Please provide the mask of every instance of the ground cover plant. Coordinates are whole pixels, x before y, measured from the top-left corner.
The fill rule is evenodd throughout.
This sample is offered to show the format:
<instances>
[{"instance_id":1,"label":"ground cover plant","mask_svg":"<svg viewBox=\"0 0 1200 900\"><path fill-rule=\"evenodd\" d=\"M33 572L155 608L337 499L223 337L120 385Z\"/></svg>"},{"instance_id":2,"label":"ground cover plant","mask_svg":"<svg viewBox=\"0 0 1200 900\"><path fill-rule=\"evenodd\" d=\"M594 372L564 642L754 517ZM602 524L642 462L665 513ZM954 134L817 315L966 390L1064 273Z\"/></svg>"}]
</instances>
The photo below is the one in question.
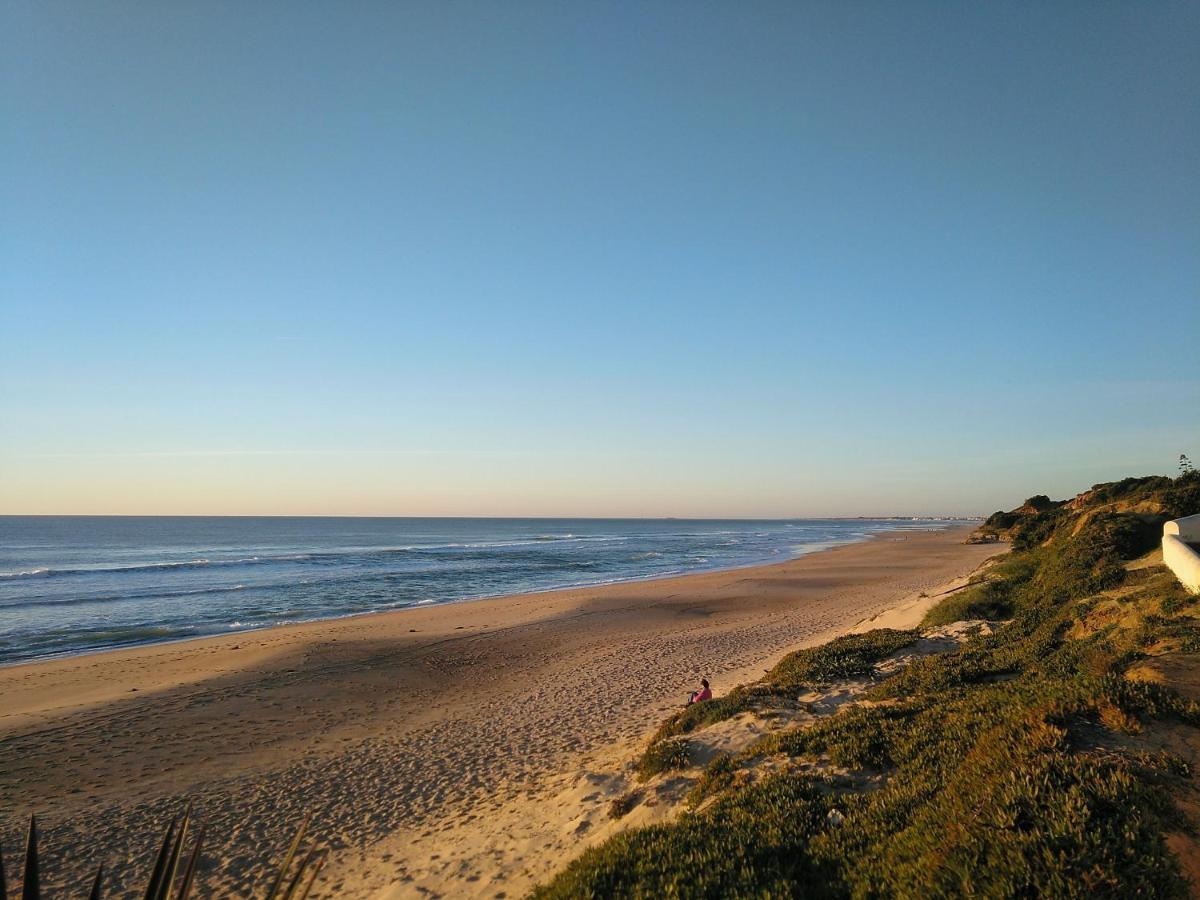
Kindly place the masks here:
<instances>
[{"instance_id":1,"label":"ground cover plant","mask_svg":"<svg viewBox=\"0 0 1200 900\"><path fill-rule=\"evenodd\" d=\"M1193 736L1200 748L1200 706L1163 684L1139 678L1140 669L1168 653L1176 665L1200 664L1200 602L1183 591L1168 571L1141 557L1156 544L1163 518L1200 512L1194 473L1177 478L1128 479L1097 487L1068 504L1037 497L985 527L1004 526L1014 549L976 584L945 599L929 616L927 625L985 617L1006 623L943 654L924 657L873 684L863 701L829 716L771 733L734 758L718 757L701 776L689 799L695 808L669 824L624 831L587 851L534 894L538 897L1184 897L1190 889L1166 836L1195 830L1171 800L1191 786L1189 765L1153 739L1162 734ZM917 639L913 631L843 638L784 659L755 689L760 702L771 692L785 700L811 682L872 674L877 661ZM650 748L754 705L750 689L722 708L676 715L655 735Z\"/></svg>"},{"instance_id":2,"label":"ground cover plant","mask_svg":"<svg viewBox=\"0 0 1200 900\"><path fill-rule=\"evenodd\" d=\"M725 696L703 703L688 706L668 718L652 737L646 755L654 754L658 745L668 739L735 716L764 704L774 706L806 685L816 685L870 674L876 664L919 638L919 631L879 629L868 633L840 637L823 645L794 652L785 657L757 683L735 687Z\"/></svg>"}]
</instances>

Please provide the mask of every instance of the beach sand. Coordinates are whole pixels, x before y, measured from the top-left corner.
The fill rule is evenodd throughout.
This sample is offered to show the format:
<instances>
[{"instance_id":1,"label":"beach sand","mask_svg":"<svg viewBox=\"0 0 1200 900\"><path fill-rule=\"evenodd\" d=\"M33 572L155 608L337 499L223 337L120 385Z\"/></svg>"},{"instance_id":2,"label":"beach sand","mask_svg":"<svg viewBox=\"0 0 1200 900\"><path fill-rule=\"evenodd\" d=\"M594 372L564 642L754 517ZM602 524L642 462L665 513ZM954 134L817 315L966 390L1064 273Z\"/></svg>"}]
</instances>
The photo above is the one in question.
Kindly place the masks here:
<instances>
[{"instance_id":1,"label":"beach sand","mask_svg":"<svg viewBox=\"0 0 1200 900\"><path fill-rule=\"evenodd\" d=\"M916 624L931 598L999 551L995 545L964 545L965 527L943 531L893 533L776 565L427 607L0 668L0 834L11 866L29 813L38 813L47 886L80 892L96 861L105 861L113 896L126 896L147 874L162 825L190 799L208 829L201 896L248 896L306 814L330 857L313 897L517 897L555 871L596 835L597 811L620 786L616 772L641 740L707 675L717 693L758 676L785 652L853 629Z\"/></svg>"}]
</instances>

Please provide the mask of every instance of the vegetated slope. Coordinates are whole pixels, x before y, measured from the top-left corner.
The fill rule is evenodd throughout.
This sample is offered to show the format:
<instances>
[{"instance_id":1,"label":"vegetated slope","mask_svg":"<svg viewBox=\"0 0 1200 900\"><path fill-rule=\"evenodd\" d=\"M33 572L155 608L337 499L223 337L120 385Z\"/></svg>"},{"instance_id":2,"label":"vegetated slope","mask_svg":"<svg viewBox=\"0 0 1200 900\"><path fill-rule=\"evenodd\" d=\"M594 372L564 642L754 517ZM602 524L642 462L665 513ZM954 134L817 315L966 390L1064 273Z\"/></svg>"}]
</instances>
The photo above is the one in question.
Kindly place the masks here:
<instances>
[{"instance_id":1,"label":"vegetated slope","mask_svg":"<svg viewBox=\"0 0 1200 900\"><path fill-rule=\"evenodd\" d=\"M970 587L932 609L927 626L965 619L1005 620L948 652L917 658L883 678L876 664L921 636L914 632L880 631L842 639L788 656L761 681L670 718L653 738L640 767L647 780L670 768L688 774L690 741L720 720L784 707L821 682L858 676L869 679L865 695L834 713L776 730L737 755L717 756L694 780L692 807L672 822L620 832L567 865L536 897L736 897L1187 896L1193 849L1187 810L1199 797L1188 756L1200 754L1200 691L1176 691L1179 673L1200 673L1200 606L1154 558L1163 519L1200 512L1200 477L1144 478L1099 485L1068 503L1039 498L989 519L984 528L1011 540L1013 550Z\"/></svg>"}]
</instances>

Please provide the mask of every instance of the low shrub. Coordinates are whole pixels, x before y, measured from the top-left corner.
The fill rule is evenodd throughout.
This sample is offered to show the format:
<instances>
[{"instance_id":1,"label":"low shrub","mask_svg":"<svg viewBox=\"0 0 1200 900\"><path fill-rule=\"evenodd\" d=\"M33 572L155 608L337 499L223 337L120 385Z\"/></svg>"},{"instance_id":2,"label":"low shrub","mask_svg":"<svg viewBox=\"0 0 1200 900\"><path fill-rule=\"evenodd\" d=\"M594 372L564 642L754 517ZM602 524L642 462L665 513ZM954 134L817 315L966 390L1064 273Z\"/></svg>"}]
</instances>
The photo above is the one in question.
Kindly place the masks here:
<instances>
[{"instance_id":1,"label":"low shrub","mask_svg":"<svg viewBox=\"0 0 1200 900\"><path fill-rule=\"evenodd\" d=\"M1066 509L1059 507L1039 512L1020 521L1014 528L1011 535L1012 549L1016 551L1032 550L1044 543L1068 514Z\"/></svg>"},{"instance_id":2,"label":"low shrub","mask_svg":"<svg viewBox=\"0 0 1200 900\"><path fill-rule=\"evenodd\" d=\"M1035 585L1041 594L1077 599L1114 587L1122 581L1125 575L1124 562L1143 554L1157 543L1160 529L1131 514L1103 513L1090 518L1077 533L1063 538L1053 553L1047 554L1038 574Z\"/></svg>"},{"instance_id":3,"label":"low shrub","mask_svg":"<svg viewBox=\"0 0 1200 900\"><path fill-rule=\"evenodd\" d=\"M1113 482L1095 485L1088 493L1089 504L1094 506L1112 503L1118 501L1135 502L1139 500L1157 497L1170 490L1174 480L1165 476L1144 476L1142 477L1129 477Z\"/></svg>"},{"instance_id":4,"label":"low shrub","mask_svg":"<svg viewBox=\"0 0 1200 900\"><path fill-rule=\"evenodd\" d=\"M987 518L984 523L984 528L991 530L1000 531L1010 528L1019 521L1020 517L1016 512L997 511Z\"/></svg>"},{"instance_id":5,"label":"low shrub","mask_svg":"<svg viewBox=\"0 0 1200 900\"><path fill-rule=\"evenodd\" d=\"M797 688L804 685L825 683L871 675L876 664L897 651L914 643L920 636L920 631L914 630L877 629L866 633L843 636L820 646L797 651L786 656L765 676L765 681L787 688Z\"/></svg>"},{"instance_id":6,"label":"low shrub","mask_svg":"<svg viewBox=\"0 0 1200 900\"><path fill-rule=\"evenodd\" d=\"M926 614L922 623L924 627L933 627L971 619L1002 620L1011 617L1012 611L1009 585L1003 581L988 581L968 588L941 601Z\"/></svg>"},{"instance_id":7,"label":"low shrub","mask_svg":"<svg viewBox=\"0 0 1200 900\"><path fill-rule=\"evenodd\" d=\"M1033 577L1036 567L1031 558L1031 554L1013 554L992 567L985 578L942 600L927 613L922 622L923 627L935 627L969 619L1002 620L1011 618L1016 608L1018 590Z\"/></svg>"},{"instance_id":8,"label":"low shrub","mask_svg":"<svg viewBox=\"0 0 1200 900\"><path fill-rule=\"evenodd\" d=\"M650 744L640 759L638 766L639 777L644 781L655 775L666 771L684 769L691 765L691 749L687 740L675 738L660 741Z\"/></svg>"},{"instance_id":9,"label":"low shrub","mask_svg":"<svg viewBox=\"0 0 1200 900\"><path fill-rule=\"evenodd\" d=\"M1164 614L1173 615L1196 603L1198 598L1185 590L1177 580L1173 579L1168 589L1164 591L1160 604L1160 609Z\"/></svg>"},{"instance_id":10,"label":"low shrub","mask_svg":"<svg viewBox=\"0 0 1200 900\"><path fill-rule=\"evenodd\" d=\"M1174 480L1170 488L1164 492L1163 501L1164 513L1167 518L1178 518L1196 514L1200 514L1200 471L1193 471L1184 474Z\"/></svg>"},{"instance_id":11,"label":"low shrub","mask_svg":"<svg viewBox=\"0 0 1200 900\"><path fill-rule=\"evenodd\" d=\"M641 791L630 791L612 799L609 805L608 812L608 817L614 820L622 818L630 812L641 800Z\"/></svg>"}]
</instances>

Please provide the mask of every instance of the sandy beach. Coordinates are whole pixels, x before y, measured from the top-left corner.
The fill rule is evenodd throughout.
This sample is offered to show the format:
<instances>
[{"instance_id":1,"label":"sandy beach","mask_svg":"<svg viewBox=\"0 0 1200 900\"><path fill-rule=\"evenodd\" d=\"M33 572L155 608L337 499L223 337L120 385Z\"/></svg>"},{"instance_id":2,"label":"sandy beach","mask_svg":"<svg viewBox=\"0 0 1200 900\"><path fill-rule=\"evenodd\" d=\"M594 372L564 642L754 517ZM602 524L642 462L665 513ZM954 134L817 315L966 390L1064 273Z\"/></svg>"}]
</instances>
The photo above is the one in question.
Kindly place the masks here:
<instances>
[{"instance_id":1,"label":"sandy beach","mask_svg":"<svg viewBox=\"0 0 1200 900\"><path fill-rule=\"evenodd\" d=\"M707 674L717 692L757 676L783 653L853 628L918 621L923 598L966 576L998 548L964 544L966 529L893 534L769 566L405 610L0 668L0 834L10 859L28 813L38 813L50 887L78 890L101 858L124 895L145 876L161 826L190 798L209 829L201 878L205 896L246 896L306 813L331 856L314 895L326 897L516 897L569 860L588 839L606 795L605 772Z\"/></svg>"}]
</instances>

